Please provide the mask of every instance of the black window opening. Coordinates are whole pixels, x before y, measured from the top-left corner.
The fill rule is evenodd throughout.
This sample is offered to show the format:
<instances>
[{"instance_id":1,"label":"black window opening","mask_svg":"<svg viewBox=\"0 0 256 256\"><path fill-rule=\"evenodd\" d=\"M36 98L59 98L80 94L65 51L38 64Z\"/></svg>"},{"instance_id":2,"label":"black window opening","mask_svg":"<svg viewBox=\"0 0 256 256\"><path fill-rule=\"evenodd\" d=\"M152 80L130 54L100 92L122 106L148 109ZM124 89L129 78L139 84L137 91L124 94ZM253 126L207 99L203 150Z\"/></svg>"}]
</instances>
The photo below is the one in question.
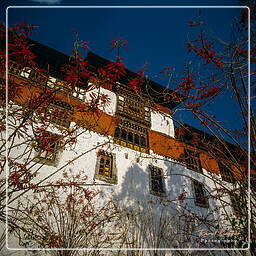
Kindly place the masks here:
<instances>
[{"instance_id":1,"label":"black window opening","mask_svg":"<svg viewBox=\"0 0 256 256\"><path fill-rule=\"evenodd\" d=\"M127 140L127 131L123 129L121 131L121 139L125 141Z\"/></svg>"},{"instance_id":2,"label":"black window opening","mask_svg":"<svg viewBox=\"0 0 256 256\"><path fill-rule=\"evenodd\" d=\"M116 128L115 131L114 136L115 138L119 138L120 136L120 128Z\"/></svg>"},{"instance_id":3,"label":"black window opening","mask_svg":"<svg viewBox=\"0 0 256 256\"><path fill-rule=\"evenodd\" d=\"M141 145L142 147L146 147L146 138L143 136L141 136L140 139Z\"/></svg>"},{"instance_id":4,"label":"black window opening","mask_svg":"<svg viewBox=\"0 0 256 256\"><path fill-rule=\"evenodd\" d=\"M134 144L139 145L140 145L140 138L138 134L134 134Z\"/></svg>"},{"instance_id":5,"label":"black window opening","mask_svg":"<svg viewBox=\"0 0 256 256\"><path fill-rule=\"evenodd\" d=\"M133 134L134 133L130 132L128 134L128 142L133 143Z\"/></svg>"},{"instance_id":6,"label":"black window opening","mask_svg":"<svg viewBox=\"0 0 256 256\"><path fill-rule=\"evenodd\" d=\"M193 184L194 196L195 205L202 207L208 208L209 206L208 202L208 198L207 198L205 189L203 184L196 180L193 180Z\"/></svg>"},{"instance_id":7,"label":"black window opening","mask_svg":"<svg viewBox=\"0 0 256 256\"><path fill-rule=\"evenodd\" d=\"M165 195L165 189L164 178L163 171L162 169L155 166L149 166L150 176L150 189L151 193L158 196L162 196Z\"/></svg>"}]
</instances>

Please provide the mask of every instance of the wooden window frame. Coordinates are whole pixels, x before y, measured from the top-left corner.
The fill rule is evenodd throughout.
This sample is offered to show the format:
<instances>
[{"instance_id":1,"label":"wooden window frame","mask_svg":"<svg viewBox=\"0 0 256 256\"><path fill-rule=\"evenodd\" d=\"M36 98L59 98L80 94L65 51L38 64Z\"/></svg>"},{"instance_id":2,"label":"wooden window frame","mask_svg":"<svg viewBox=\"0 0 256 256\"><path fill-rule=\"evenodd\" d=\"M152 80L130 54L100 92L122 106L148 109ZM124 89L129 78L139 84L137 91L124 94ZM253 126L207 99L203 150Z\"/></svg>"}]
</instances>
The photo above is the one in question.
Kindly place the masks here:
<instances>
[{"instance_id":1,"label":"wooden window frame","mask_svg":"<svg viewBox=\"0 0 256 256\"><path fill-rule=\"evenodd\" d=\"M150 111L149 102L128 91L121 87L121 92L119 91L117 95L116 111L116 115L120 117L120 122L115 129L114 136L114 143L124 146L143 153L149 153L149 144L148 131L150 128Z\"/></svg>"},{"instance_id":2,"label":"wooden window frame","mask_svg":"<svg viewBox=\"0 0 256 256\"><path fill-rule=\"evenodd\" d=\"M114 142L122 146L127 147L140 152L147 153L148 151L148 135L146 134L140 134L126 128L121 127L117 127L115 128L114 137ZM136 136L138 137L139 141L136 142L135 140ZM129 139L130 133L132 136L132 141ZM126 134L125 139L123 135Z\"/></svg>"},{"instance_id":3,"label":"wooden window frame","mask_svg":"<svg viewBox=\"0 0 256 256\"><path fill-rule=\"evenodd\" d=\"M200 182L196 180L192 179L192 184L194 196L194 201L195 205L201 207L205 208L209 208L209 203L208 199L206 195L206 191L203 183Z\"/></svg>"},{"instance_id":4,"label":"wooden window frame","mask_svg":"<svg viewBox=\"0 0 256 256\"><path fill-rule=\"evenodd\" d=\"M185 148L184 151L184 161L186 165L187 168L197 172L199 173L203 173L203 171L201 163L200 156L199 152L194 151L190 149Z\"/></svg>"},{"instance_id":5,"label":"wooden window frame","mask_svg":"<svg viewBox=\"0 0 256 256\"><path fill-rule=\"evenodd\" d=\"M117 169L115 165L116 159L115 154L102 150L101 150L97 152L97 158L95 174L94 179L96 179L107 182L113 184L117 184Z\"/></svg>"},{"instance_id":6,"label":"wooden window frame","mask_svg":"<svg viewBox=\"0 0 256 256\"><path fill-rule=\"evenodd\" d=\"M166 196L166 189L165 185L163 169L156 166L150 165L148 166L149 174L149 190L151 194L157 196L161 197ZM154 188L160 185L160 189L156 189ZM154 172L158 172L158 175L154 175ZM157 184L158 182L158 185Z\"/></svg>"},{"instance_id":7,"label":"wooden window frame","mask_svg":"<svg viewBox=\"0 0 256 256\"><path fill-rule=\"evenodd\" d=\"M35 161L41 163L56 167L58 165L60 153L61 152L60 145L60 136L56 134L50 133L52 132L46 132L50 135L48 136L55 136L59 137L51 143L50 142L49 147L51 147L51 150L44 150L41 148L40 147L40 139L37 146L39 147L36 149L35 150Z\"/></svg>"},{"instance_id":8,"label":"wooden window frame","mask_svg":"<svg viewBox=\"0 0 256 256\"><path fill-rule=\"evenodd\" d=\"M148 124L151 121L150 108L145 104L141 98L136 97L136 95L131 95L124 93L126 94L118 94L117 97L116 113L119 115L124 115L128 118L142 120L146 121Z\"/></svg>"}]
</instances>

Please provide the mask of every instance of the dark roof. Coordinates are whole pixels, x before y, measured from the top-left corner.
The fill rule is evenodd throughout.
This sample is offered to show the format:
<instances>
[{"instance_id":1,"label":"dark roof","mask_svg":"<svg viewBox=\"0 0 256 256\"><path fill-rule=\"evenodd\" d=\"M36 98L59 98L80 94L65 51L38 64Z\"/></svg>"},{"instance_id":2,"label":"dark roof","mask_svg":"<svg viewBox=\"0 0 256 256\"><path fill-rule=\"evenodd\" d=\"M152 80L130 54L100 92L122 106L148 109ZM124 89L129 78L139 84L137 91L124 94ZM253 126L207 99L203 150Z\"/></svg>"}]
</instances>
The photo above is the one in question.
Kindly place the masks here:
<instances>
[{"instance_id":1,"label":"dark roof","mask_svg":"<svg viewBox=\"0 0 256 256\"><path fill-rule=\"evenodd\" d=\"M38 64L39 67L43 69L48 70L50 75L56 78L63 80L65 76L65 74L61 71L61 67L66 64L70 63L70 61L71 57L58 51L31 39L29 39L30 45L30 50L37 56L35 60Z\"/></svg>"},{"instance_id":2,"label":"dark roof","mask_svg":"<svg viewBox=\"0 0 256 256\"><path fill-rule=\"evenodd\" d=\"M221 157L226 158L228 158L231 154L236 157L238 161L246 161L247 157L244 150L238 146L226 141L226 140L219 138L219 139L215 136L203 131L191 126L187 124L183 124L183 125L175 127L175 133L177 138L185 143L203 150L208 151L210 146L216 145L214 146L221 145L220 140L224 143L227 148L226 150L223 146L223 148L221 148ZM193 137L199 135L198 140L199 138L199 143L197 146L193 141ZM186 133L185 135L179 136L179 130L181 129L185 129Z\"/></svg>"},{"instance_id":3,"label":"dark roof","mask_svg":"<svg viewBox=\"0 0 256 256\"><path fill-rule=\"evenodd\" d=\"M160 85L160 84L148 79L147 79L145 83L146 84L141 85L142 93L148 95L153 98L155 102L160 104L165 107L167 107L171 109L180 104L180 100L184 100L183 99L180 94L179 96L176 100L172 99L171 101L167 102L165 102L164 96L171 95L173 91L164 86ZM88 52L86 59L88 62L93 68L96 73L98 69L98 68L103 67L109 63L109 60L106 59L92 52ZM133 72L128 69L126 69L126 73L125 75L120 77L119 82L124 85L127 85L129 80L130 79L135 77L138 76L135 72Z\"/></svg>"},{"instance_id":4,"label":"dark roof","mask_svg":"<svg viewBox=\"0 0 256 256\"><path fill-rule=\"evenodd\" d=\"M50 75L57 78L64 80L65 74L61 70L62 65L69 63L72 57L69 56L49 47L42 44L31 39L29 39L31 46L31 51L37 56L36 61L38 63L39 67L48 70ZM185 100L179 95L175 99L171 97L169 98L173 99L166 102L164 96L170 95L173 91L151 80L147 80L146 83L141 86L143 93L152 97L155 102L171 109L175 107L181 103L181 100ZM102 67L108 64L110 61L92 52L88 52L88 53L85 59L88 62L90 70L97 73L98 68ZM126 68L126 73L124 76L120 77L119 82L124 85L127 85L129 79L137 76L137 74L127 69Z\"/></svg>"}]
</instances>

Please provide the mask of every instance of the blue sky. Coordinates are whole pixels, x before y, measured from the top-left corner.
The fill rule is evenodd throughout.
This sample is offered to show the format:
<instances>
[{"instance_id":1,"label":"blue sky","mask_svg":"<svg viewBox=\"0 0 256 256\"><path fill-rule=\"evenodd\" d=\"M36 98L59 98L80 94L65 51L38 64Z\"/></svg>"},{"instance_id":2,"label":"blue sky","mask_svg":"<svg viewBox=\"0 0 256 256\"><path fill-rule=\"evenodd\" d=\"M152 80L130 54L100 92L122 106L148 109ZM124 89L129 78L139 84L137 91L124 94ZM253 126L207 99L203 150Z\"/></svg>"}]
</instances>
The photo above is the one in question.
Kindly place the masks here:
<instances>
[{"instance_id":1,"label":"blue sky","mask_svg":"<svg viewBox=\"0 0 256 256\"><path fill-rule=\"evenodd\" d=\"M90 42L91 51L108 59L114 59L115 54L110 51L109 41L117 36L125 38L129 44L129 49L127 52L123 50L122 54L125 59L125 65L133 71L139 70L146 61L148 64L148 74L150 78L164 85L166 81L162 80L157 77L162 68L169 66L175 68L175 72L178 77L182 77L182 73L184 69L184 64L191 62L193 65L198 66L198 60L186 51L186 41L188 36L191 37L194 31L188 24L188 20L195 20L198 16L200 10L203 19L211 35L219 37L225 40L229 40L231 36L231 30L234 17L239 16L240 9L230 8L125 8L50 8L53 6L76 6L80 5L89 6L96 5L100 6L127 5L169 6L190 4L197 5L206 5L238 6L238 2L230 0L218 1L175 1L161 0L155 1L151 0L143 1L96 1L70 1L66 0L60 1L55 0L7 1L2 2L0 19L5 21L5 10L6 6L47 6L47 8L11 8L8 12L9 17L8 22L12 24L26 20L29 23L39 26L36 33L31 38L69 55L73 45L74 35L71 29L76 29L80 34L80 38ZM229 127L238 128L240 123L237 120L238 111L234 106L231 100L225 95L220 98L212 108L213 113ZM177 116L200 129L200 124L194 120L191 116L182 114ZM209 67L207 65L201 68L204 69Z\"/></svg>"}]
</instances>

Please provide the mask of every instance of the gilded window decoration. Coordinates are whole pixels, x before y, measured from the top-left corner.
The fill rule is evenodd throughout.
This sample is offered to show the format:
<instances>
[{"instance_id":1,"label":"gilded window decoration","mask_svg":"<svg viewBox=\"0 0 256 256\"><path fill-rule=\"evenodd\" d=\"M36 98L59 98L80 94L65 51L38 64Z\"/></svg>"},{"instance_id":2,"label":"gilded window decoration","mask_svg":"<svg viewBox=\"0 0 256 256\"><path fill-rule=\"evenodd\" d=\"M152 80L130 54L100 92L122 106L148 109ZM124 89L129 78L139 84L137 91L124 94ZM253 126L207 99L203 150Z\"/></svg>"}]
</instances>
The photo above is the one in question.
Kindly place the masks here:
<instances>
[{"instance_id":1,"label":"gilded window decoration","mask_svg":"<svg viewBox=\"0 0 256 256\"><path fill-rule=\"evenodd\" d=\"M165 196L166 192L165 191L165 184L164 180L163 169L159 168L155 166L150 165L149 167L150 187L150 193L157 196Z\"/></svg>"},{"instance_id":2,"label":"gilded window decoration","mask_svg":"<svg viewBox=\"0 0 256 256\"><path fill-rule=\"evenodd\" d=\"M222 163L223 162L218 162L218 164L220 172L222 179L223 180L230 183L234 183L235 181L234 176L231 170L227 165Z\"/></svg>"},{"instance_id":3,"label":"gilded window decoration","mask_svg":"<svg viewBox=\"0 0 256 256\"><path fill-rule=\"evenodd\" d=\"M58 100L53 100L49 105L47 109L47 113L51 122L60 126L64 127L69 128L71 121L73 106L65 102Z\"/></svg>"},{"instance_id":4,"label":"gilded window decoration","mask_svg":"<svg viewBox=\"0 0 256 256\"><path fill-rule=\"evenodd\" d=\"M202 207L208 208L209 207L208 198L207 198L205 189L203 184L196 180L192 180L192 184L194 193L194 197L195 205Z\"/></svg>"},{"instance_id":5,"label":"gilded window decoration","mask_svg":"<svg viewBox=\"0 0 256 256\"><path fill-rule=\"evenodd\" d=\"M114 142L121 145L122 146L128 147L137 151L144 152L144 153L148 152L148 132L147 128L137 125L133 122L123 119L119 124L119 126L115 128L114 138Z\"/></svg>"},{"instance_id":6,"label":"gilded window decoration","mask_svg":"<svg viewBox=\"0 0 256 256\"><path fill-rule=\"evenodd\" d=\"M184 160L187 168L200 173L204 173L203 172L201 164L200 157L199 153L188 149L184 149Z\"/></svg>"},{"instance_id":7,"label":"gilded window decoration","mask_svg":"<svg viewBox=\"0 0 256 256\"><path fill-rule=\"evenodd\" d=\"M115 155L111 153L101 150L97 153L97 160L96 167L95 178L100 180L108 182L113 184L117 184L117 170L115 166Z\"/></svg>"}]
</instances>

